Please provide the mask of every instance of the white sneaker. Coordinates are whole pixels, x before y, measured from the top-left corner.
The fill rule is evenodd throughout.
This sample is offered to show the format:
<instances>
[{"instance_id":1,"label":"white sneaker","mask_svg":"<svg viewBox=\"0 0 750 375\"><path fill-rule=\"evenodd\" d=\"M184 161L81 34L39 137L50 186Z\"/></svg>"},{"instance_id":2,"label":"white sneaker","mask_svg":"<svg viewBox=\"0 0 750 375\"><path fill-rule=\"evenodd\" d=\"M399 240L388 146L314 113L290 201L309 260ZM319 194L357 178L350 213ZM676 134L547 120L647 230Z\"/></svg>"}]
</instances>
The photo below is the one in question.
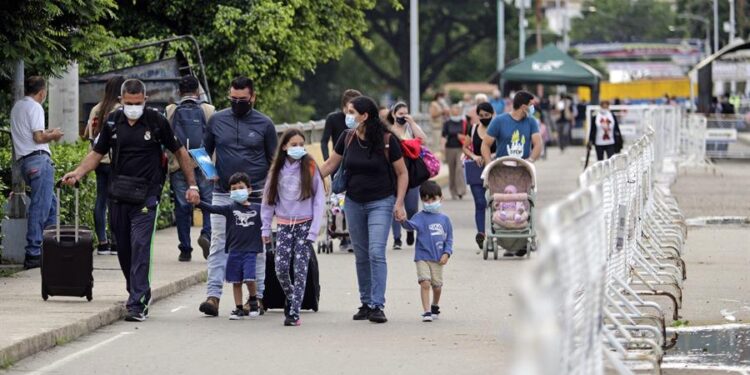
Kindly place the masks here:
<instances>
[{"instance_id":1,"label":"white sneaker","mask_svg":"<svg viewBox=\"0 0 750 375\"><path fill-rule=\"evenodd\" d=\"M422 317L422 321L425 322L431 322L433 321L433 317L431 312L426 312L421 315Z\"/></svg>"}]
</instances>

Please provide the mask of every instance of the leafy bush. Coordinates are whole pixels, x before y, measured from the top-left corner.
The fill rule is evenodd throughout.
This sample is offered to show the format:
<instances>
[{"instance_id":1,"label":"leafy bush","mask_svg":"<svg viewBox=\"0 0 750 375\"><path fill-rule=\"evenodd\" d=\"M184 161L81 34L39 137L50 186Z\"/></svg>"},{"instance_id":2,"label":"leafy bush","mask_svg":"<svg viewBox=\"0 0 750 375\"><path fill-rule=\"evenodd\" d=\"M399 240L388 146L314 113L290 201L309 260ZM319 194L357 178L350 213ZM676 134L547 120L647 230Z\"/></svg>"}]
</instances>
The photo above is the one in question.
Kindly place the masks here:
<instances>
[{"instance_id":1,"label":"leafy bush","mask_svg":"<svg viewBox=\"0 0 750 375\"><path fill-rule=\"evenodd\" d=\"M53 144L51 148L53 161L55 165L55 180L60 180L65 173L74 169L88 153L89 149L88 142L83 141L72 144ZM80 223L93 229L94 225L93 215L96 196L96 180L94 172L87 175L81 182L79 193L79 201ZM8 197L10 181L11 154L9 149L0 149L0 171L8 171L7 177L3 174L0 179L0 217L4 216L4 204ZM162 229L170 226L174 223L173 216L174 205L171 196L168 181L162 194L159 215L157 222L157 228ZM73 213L75 208L74 193L66 188L61 192L61 222L66 223L73 223L74 219Z\"/></svg>"}]
</instances>

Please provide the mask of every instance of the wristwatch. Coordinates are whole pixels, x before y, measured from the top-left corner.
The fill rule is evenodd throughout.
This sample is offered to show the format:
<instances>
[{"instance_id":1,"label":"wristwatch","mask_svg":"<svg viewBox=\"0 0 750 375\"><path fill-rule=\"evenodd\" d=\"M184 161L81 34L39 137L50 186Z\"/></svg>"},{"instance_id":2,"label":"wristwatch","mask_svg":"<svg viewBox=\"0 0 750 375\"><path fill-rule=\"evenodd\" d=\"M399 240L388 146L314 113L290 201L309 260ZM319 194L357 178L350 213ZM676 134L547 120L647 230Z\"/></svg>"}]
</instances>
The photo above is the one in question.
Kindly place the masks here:
<instances>
[{"instance_id":1,"label":"wristwatch","mask_svg":"<svg viewBox=\"0 0 750 375\"><path fill-rule=\"evenodd\" d=\"M198 192L200 191L198 186L194 185L188 187L189 190L196 190L194 191Z\"/></svg>"}]
</instances>

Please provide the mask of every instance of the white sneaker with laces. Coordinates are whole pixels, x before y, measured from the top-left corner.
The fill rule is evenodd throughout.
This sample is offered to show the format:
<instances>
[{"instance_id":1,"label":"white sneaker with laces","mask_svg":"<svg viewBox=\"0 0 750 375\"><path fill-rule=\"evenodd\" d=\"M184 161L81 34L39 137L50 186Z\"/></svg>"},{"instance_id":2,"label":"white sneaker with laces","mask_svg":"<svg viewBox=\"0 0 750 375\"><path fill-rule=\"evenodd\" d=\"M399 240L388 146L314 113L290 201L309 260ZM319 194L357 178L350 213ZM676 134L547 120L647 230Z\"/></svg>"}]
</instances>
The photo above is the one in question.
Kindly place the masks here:
<instances>
[{"instance_id":1,"label":"white sneaker with laces","mask_svg":"<svg viewBox=\"0 0 750 375\"><path fill-rule=\"evenodd\" d=\"M425 322L432 322L433 320L432 313L430 312L425 312L421 315L422 317L422 321Z\"/></svg>"}]
</instances>

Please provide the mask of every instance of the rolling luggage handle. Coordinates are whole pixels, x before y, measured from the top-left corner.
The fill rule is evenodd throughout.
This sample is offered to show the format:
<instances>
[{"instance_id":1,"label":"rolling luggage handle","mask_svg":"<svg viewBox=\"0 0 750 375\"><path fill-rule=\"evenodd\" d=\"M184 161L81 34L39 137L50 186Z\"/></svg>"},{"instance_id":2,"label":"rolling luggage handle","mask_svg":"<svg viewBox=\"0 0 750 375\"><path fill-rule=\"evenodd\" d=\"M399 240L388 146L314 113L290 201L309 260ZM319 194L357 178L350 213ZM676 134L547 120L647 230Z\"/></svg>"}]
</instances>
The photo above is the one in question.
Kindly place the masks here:
<instances>
[{"instance_id":1,"label":"rolling luggage handle","mask_svg":"<svg viewBox=\"0 0 750 375\"><path fill-rule=\"evenodd\" d=\"M57 212L56 235L56 239L59 244L61 240L61 214L60 197L61 195L62 181L58 181L56 184L57 199L56 206ZM79 181L76 181L74 186L75 204L75 224L74 243L78 243L79 239L79 189L80 185Z\"/></svg>"}]
</instances>

